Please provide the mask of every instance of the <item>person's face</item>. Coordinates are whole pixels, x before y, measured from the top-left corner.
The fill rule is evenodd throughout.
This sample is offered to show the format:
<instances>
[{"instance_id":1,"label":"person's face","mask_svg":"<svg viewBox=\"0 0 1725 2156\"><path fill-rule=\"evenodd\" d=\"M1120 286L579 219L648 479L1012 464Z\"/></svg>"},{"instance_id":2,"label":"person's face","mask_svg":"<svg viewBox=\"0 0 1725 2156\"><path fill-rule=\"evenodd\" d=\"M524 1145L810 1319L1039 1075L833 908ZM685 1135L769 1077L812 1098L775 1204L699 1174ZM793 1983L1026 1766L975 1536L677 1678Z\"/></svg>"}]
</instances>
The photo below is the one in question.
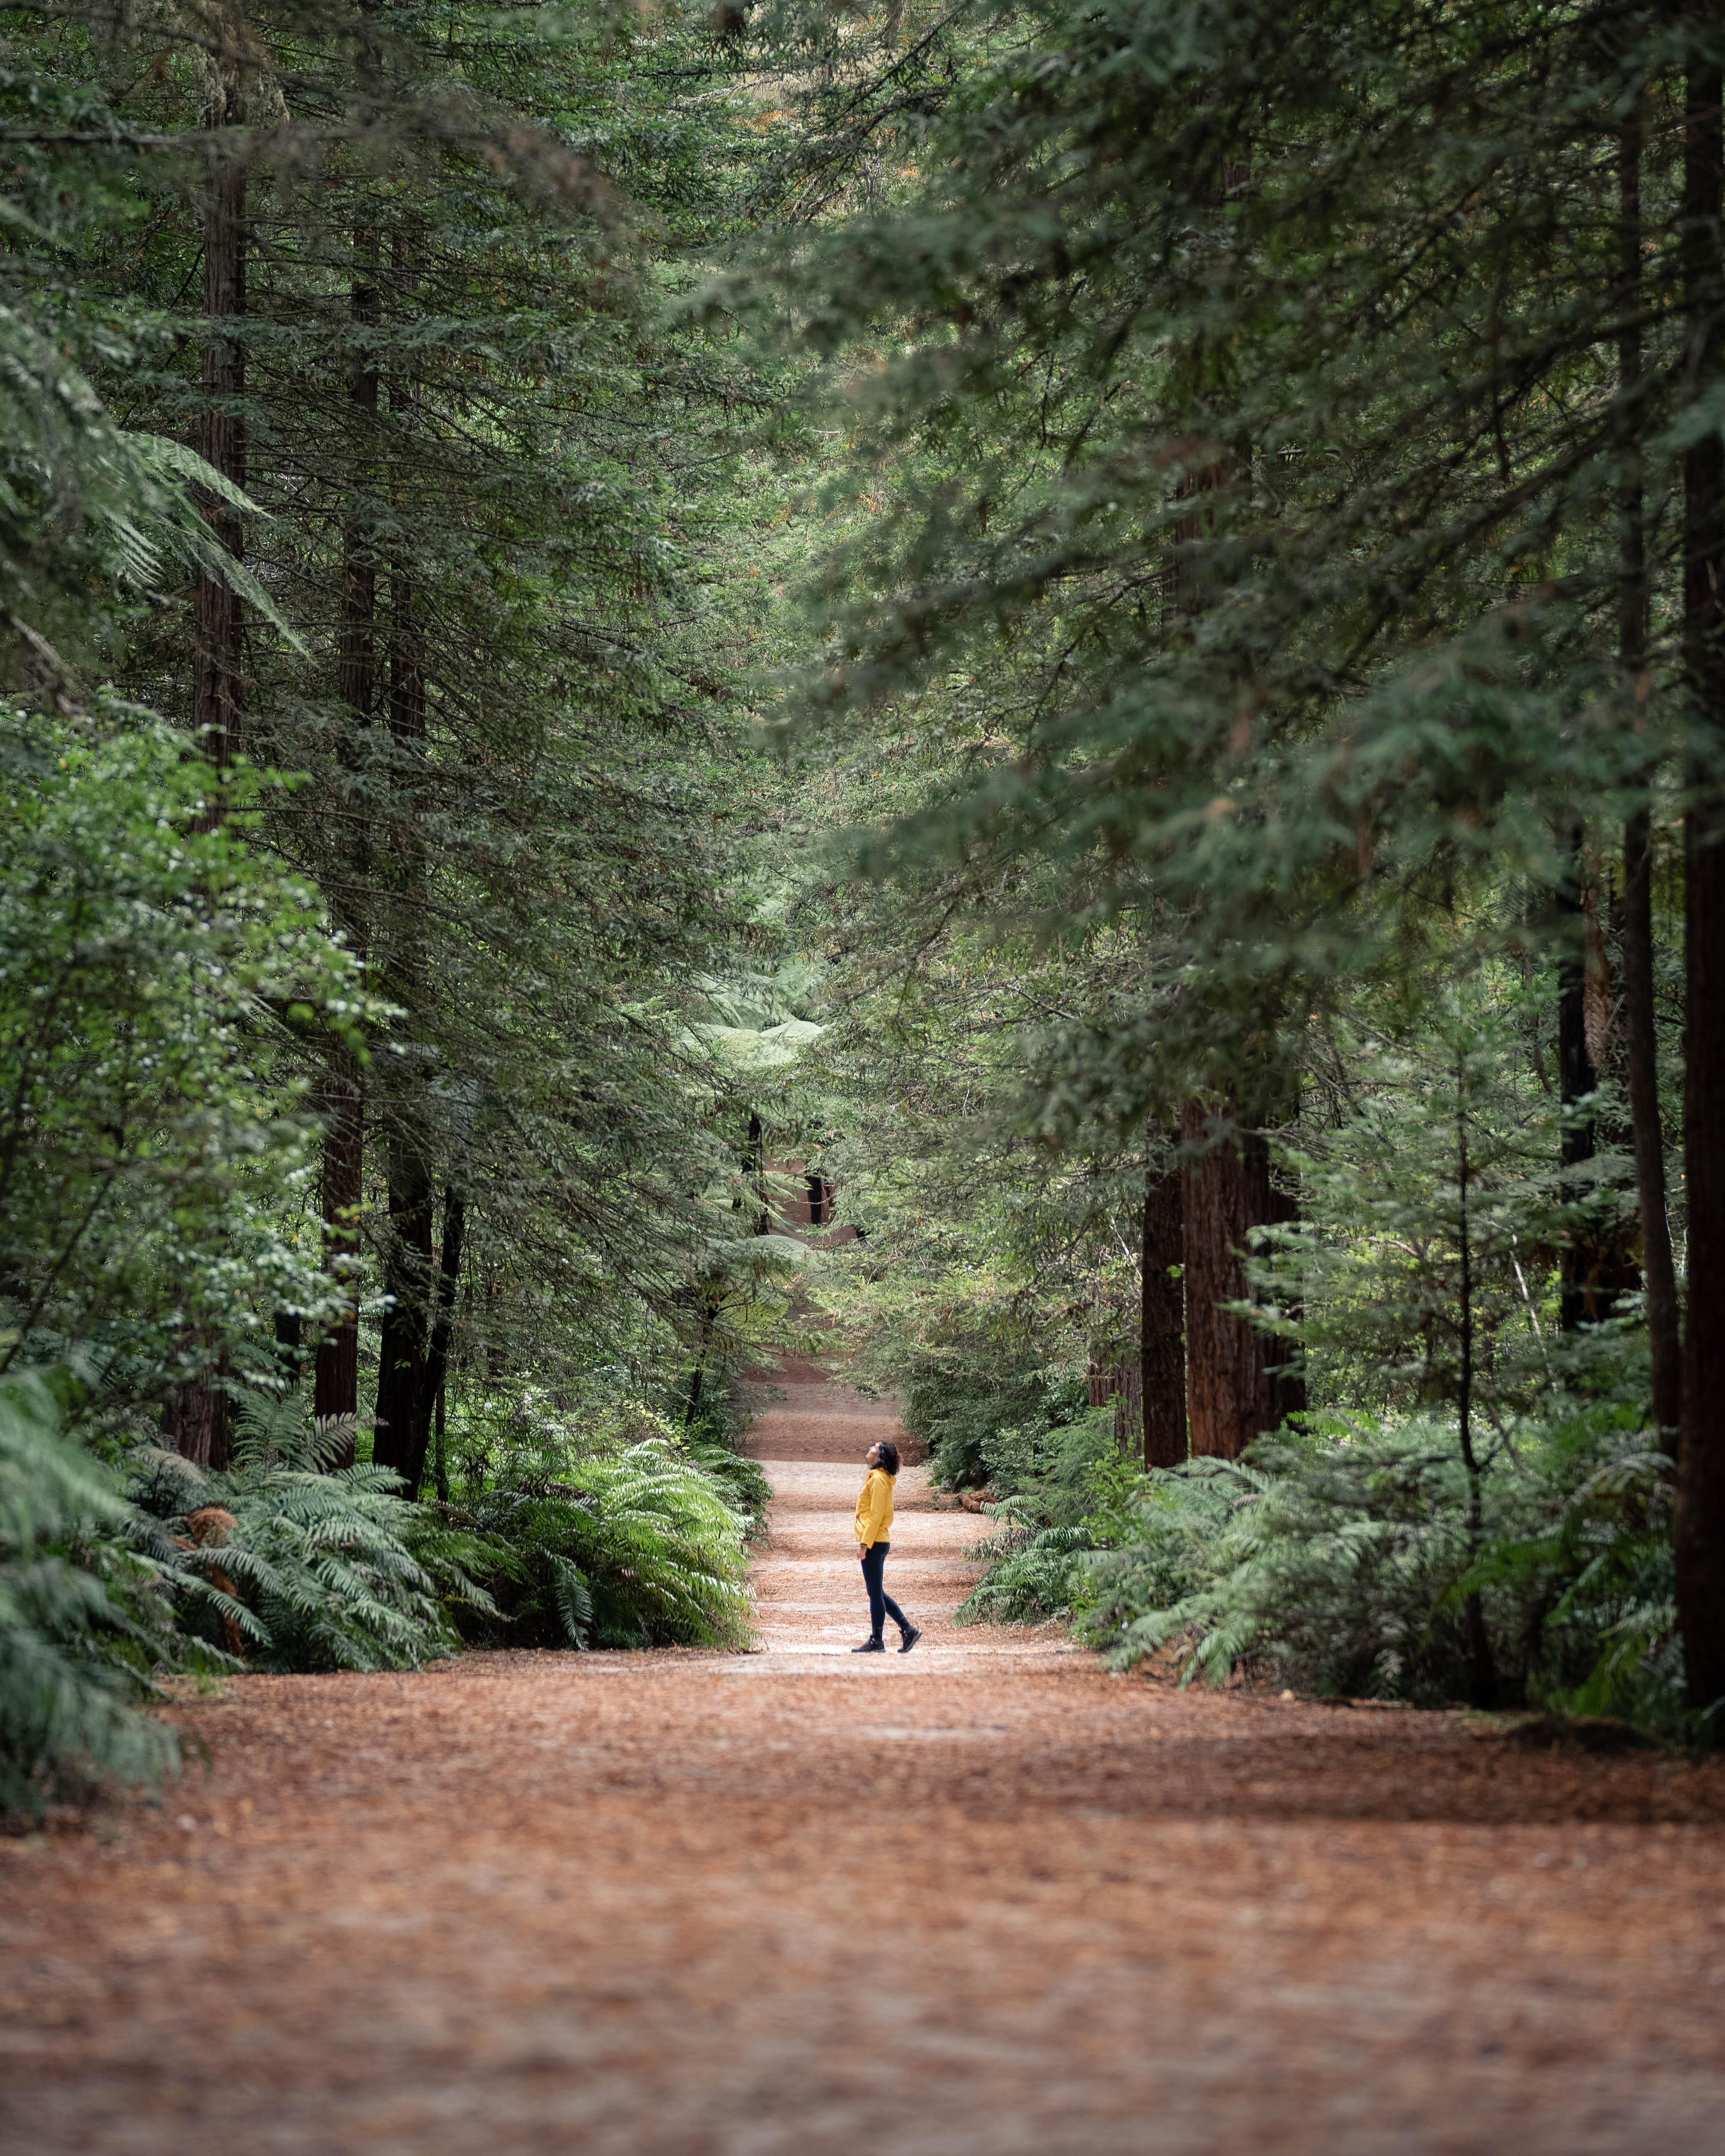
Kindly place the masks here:
<instances>
[{"instance_id":1,"label":"person's face","mask_svg":"<svg viewBox=\"0 0 1725 2156\"><path fill-rule=\"evenodd\" d=\"M865 1455L865 1464L872 1468L878 1466L880 1458L879 1445L871 1445Z\"/></svg>"}]
</instances>

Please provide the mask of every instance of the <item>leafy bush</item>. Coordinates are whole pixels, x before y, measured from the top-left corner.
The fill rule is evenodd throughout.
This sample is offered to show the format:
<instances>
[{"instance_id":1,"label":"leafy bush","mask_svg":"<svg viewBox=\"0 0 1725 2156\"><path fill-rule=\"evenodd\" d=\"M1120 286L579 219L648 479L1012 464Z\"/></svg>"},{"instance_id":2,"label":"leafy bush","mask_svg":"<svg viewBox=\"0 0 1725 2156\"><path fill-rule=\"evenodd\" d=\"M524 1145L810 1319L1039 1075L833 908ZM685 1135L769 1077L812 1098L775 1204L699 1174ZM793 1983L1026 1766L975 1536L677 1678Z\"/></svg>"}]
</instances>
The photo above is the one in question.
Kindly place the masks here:
<instances>
[{"instance_id":1,"label":"leafy bush","mask_svg":"<svg viewBox=\"0 0 1725 2156\"><path fill-rule=\"evenodd\" d=\"M56 1794L76 1794L104 1779L155 1786L178 1768L177 1739L171 1729L137 1711L151 1691L149 1675L172 1635L167 1609L154 1594L157 1568L127 1545L128 1510L109 1471L61 1435L64 1406L48 1373L28 1369L0 1378L0 1809L37 1812Z\"/></svg>"},{"instance_id":2,"label":"leafy bush","mask_svg":"<svg viewBox=\"0 0 1725 2156\"><path fill-rule=\"evenodd\" d=\"M1068 1589L1085 1636L1123 1668L1169 1645L1178 1649L1183 1681L1258 1668L1320 1695L1375 1695L1431 1705L1469 1695L1472 1675L1463 1618L1469 1596L1480 1597L1500 1700L1663 1720L1676 1713L1679 1680L1669 1543L1670 1462L1648 1449L1627 1410L1593 1408L1549 1430L1524 1429L1486 1479L1483 1535L1469 1532L1466 1476L1442 1418L1259 1442L1240 1462L1203 1460L1151 1476L1103 1548L1074 1556Z\"/></svg>"},{"instance_id":3,"label":"leafy bush","mask_svg":"<svg viewBox=\"0 0 1725 2156\"><path fill-rule=\"evenodd\" d=\"M0 707L0 1272L13 1323L37 1362L64 1353L66 1342L99 1339L150 1369L197 1378L227 1349L239 1369L275 1370L269 1312L290 1306L315 1319L331 1306L330 1286L282 1218L281 1202L310 1177L316 1133L303 1108L305 1078L291 1075L294 1024L311 1024L320 1010L345 1026L364 1009L351 957L330 942L315 892L252 853L239 834L254 819L256 775L238 771L226 784L229 813L219 830L199 828L216 773L187 755L183 736L126 706L94 720L60 719Z\"/></svg>"},{"instance_id":4,"label":"leafy bush","mask_svg":"<svg viewBox=\"0 0 1725 2156\"><path fill-rule=\"evenodd\" d=\"M1082 1390L1063 1373L1029 1367L1002 1372L998 1348L972 1346L909 1378L902 1390L901 1414L905 1429L927 1445L929 1478L944 1488L989 1487L1009 1495L1043 1462L1046 1439L1070 1424L1081 1410Z\"/></svg>"},{"instance_id":5,"label":"leafy bush","mask_svg":"<svg viewBox=\"0 0 1725 2156\"><path fill-rule=\"evenodd\" d=\"M968 1554L990 1561L988 1569L954 1614L957 1623L1041 1621L1072 1614L1076 1557L1096 1547L1107 1517L1118 1506L1120 1491L1132 1491L1141 1481L1134 1462L1122 1459L1114 1438L1112 1406L1087 1413L1064 1428L1048 1432L1032 1446L1021 1427L1008 1427L987 1440L1001 1481L1011 1481L1011 1492L985 1508L1005 1531L974 1546Z\"/></svg>"},{"instance_id":6,"label":"leafy bush","mask_svg":"<svg viewBox=\"0 0 1725 2156\"><path fill-rule=\"evenodd\" d=\"M128 1461L127 1495L136 1508L172 1536L175 1558L166 1575L186 1630L212 1645L222 1642L253 1667L270 1671L408 1668L459 1648L454 1611L494 1617L496 1605L473 1574L497 1564L500 1553L432 1511L404 1500L392 1471L362 1465L331 1471L325 1466L346 1432L308 1430L298 1402L254 1402L241 1411L233 1468L213 1473L157 1447L138 1447Z\"/></svg>"},{"instance_id":7,"label":"leafy bush","mask_svg":"<svg viewBox=\"0 0 1725 2156\"><path fill-rule=\"evenodd\" d=\"M662 1436L626 1447L620 1455L570 1461L563 1481L482 1491L462 1507L441 1507L451 1523L482 1534L497 1558L497 1594L511 1644L621 1647L680 1644L741 1648L751 1640L746 1545L753 1515L739 1488ZM480 1623L481 1636L497 1636L496 1628Z\"/></svg>"}]
</instances>

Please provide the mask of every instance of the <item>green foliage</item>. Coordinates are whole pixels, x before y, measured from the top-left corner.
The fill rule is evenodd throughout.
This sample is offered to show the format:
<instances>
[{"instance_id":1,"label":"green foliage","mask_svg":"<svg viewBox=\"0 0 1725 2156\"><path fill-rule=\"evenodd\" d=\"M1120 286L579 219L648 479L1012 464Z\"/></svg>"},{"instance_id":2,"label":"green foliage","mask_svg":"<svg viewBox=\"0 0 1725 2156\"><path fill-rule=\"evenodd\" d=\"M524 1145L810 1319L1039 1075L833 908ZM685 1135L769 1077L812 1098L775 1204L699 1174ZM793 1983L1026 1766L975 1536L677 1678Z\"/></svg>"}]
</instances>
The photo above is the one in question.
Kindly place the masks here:
<instances>
[{"instance_id":1,"label":"green foliage","mask_svg":"<svg viewBox=\"0 0 1725 2156\"><path fill-rule=\"evenodd\" d=\"M215 1644L223 1640L251 1666L271 1671L408 1668L457 1649L456 1614L495 1617L493 1599L471 1575L495 1560L485 1542L401 1496L392 1471L365 1465L332 1470L328 1462L344 1434L333 1429L308 1430L301 1403L254 1404L243 1418L233 1466L222 1473L198 1468L174 1452L141 1447L127 1459L129 1499L181 1544L168 1574L187 1629Z\"/></svg>"},{"instance_id":2,"label":"green foliage","mask_svg":"<svg viewBox=\"0 0 1725 2156\"><path fill-rule=\"evenodd\" d=\"M179 1768L179 1747L172 1729L139 1711L151 1689L148 1678L171 1635L166 1606L154 1591L155 1566L128 1546L128 1510L110 1472L62 1434L64 1370L58 1391L44 1372L25 1370L0 1378L0 1810L40 1811L48 1799L114 1783L157 1787Z\"/></svg>"},{"instance_id":3,"label":"green foliage","mask_svg":"<svg viewBox=\"0 0 1725 2156\"><path fill-rule=\"evenodd\" d=\"M1553 1260L1567 1245L1591 1241L1622 1253L1635 1229L1630 1170L1621 1151L1603 1142L1567 1191L1559 1168L1563 1108L1538 1072L1538 1029L1553 1001L1549 985L1489 964L1461 983L1437 988L1417 1018L1394 1029L1367 1022L1332 1036L1350 1072L1348 1099L1289 1129L1280 1150L1301 1194L1301 1219L1267 1235L1252 1276L1262 1292L1258 1322L1281 1337L1327 1404L1367 1413L1456 1403L1466 1383L1471 1419L1493 1440L1563 1383L1604 1390L1643 1383L1637 1341L1619 1323L1565 1337L1548 1287ZM1594 1106L1602 1138L1621 1112L1613 1092L1604 1089Z\"/></svg>"},{"instance_id":4,"label":"green foliage","mask_svg":"<svg viewBox=\"0 0 1725 2156\"><path fill-rule=\"evenodd\" d=\"M223 1347L268 1367L259 1327L273 1304L321 1311L327 1288L286 1229L281 1200L306 1181L311 1135L285 1055L291 1027L362 1011L351 961L326 934L315 893L253 853L242 835L253 781L234 782L235 815L226 829L199 829L199 808L214 776L161 723L122 709L97 721L54 720L12 709L0 717L0 1265L17 1325L66 1340L100 1337L157 1370L207 1362ZM21 1351L14 1332L0 1350L9 1362Z\"/></svg>"},{"instance_id":5,"label":"green foliage","mask_svg":"<svg viewBox=\"0 0 1725 2156\"><path fill-rule=\"evenodd\" d=\"M984 1509L1006 1531L977 1544L968 1554L988 1561L988 1568L956 1613L956 1622L1037 1622L1071 1614L1076 1558L1107 1537L1111 1518L1137 1495L1142 1480L1134 1460L1120 1454L1111 1407L1081 1414L1067 1425L1034 1435L1018 1425L990 1432L982 1446L989 1485L1004 1494Z\"/></svg>"},{"instance_id":6,"label":"green foliage","mask_svg":"<svg viewBox=\"0 0 1725 2156\"><path fill-rule=\"evenodd\" d=\"M968 1353L956 1342L943 1353L927 1355L905 1389L901 1411L906 1430L928 1444L930 1477L944 1488L987 1487L1004 1496L1035 1477L1053 1439L1059 1441L1081 1397L1072 1379L1035 1368L1002 1368L998 1357L982 1353L981 1343L970 1342Z\"/></svg>"},{"instance_id":7,"label":"green foliage","mask_svg":"<svg viewBox=\"0 0 1725 2156\"><path fill-rule=\"evenodd\" d=\"M1523 1425L1486 1481L1486 1541L1477 1550L1469 1532L1467 1482L1450 1429L1440 1417L1261 1440L1241 1462L1204 1460L1150 1476L1109 1548L1076 1557L1067 1586L1086 1636L1118 1668L1168 1649L1187 1681L1254 1670L1321 1695L1382 1697L1432 1706L1468 1696L1473 1681L1461 1611L1470 1593L1481 1594L1506 1705L1520 1702L1670 1722L1676 1711L1678 1676L1669 1536L1670 1466L1621 1409L1598 1409L1550 1425Z\"/></svg>"},{"instance_id":8,"label":"green foliage","mask_svg":"<svg viewBox=\"0 0 1725 2156\"><path fill-rule=\"evenodd\" d=\"M765 1536L768 1508L772 1501L772 1485L760 1463L738 1451L734 1445L691 1432L681 1443L689 1458L717 1484L725 1493L731 1509L744 1522L746 1538L752 1543Z\"/></svg>"},{"instance_id":9,"label":"green foliage","mask_svg":"<svg viewBox=\"0 0 1725 2156\"><path fill-rule=\"evenodd\" d=\"M481 1624L480 1636L519 1645L619 1648L678 1645L740 1648L751 1641L747 1544L754 1517L752 1480L716 1471L664 1436L655 1436L607 1455L566 1459L560 1479L500 1483L445 1511L451 1522L483 1535L495 1552L498 1607L510 1621L507 1634Z\"/></svg>"}]
</instances>

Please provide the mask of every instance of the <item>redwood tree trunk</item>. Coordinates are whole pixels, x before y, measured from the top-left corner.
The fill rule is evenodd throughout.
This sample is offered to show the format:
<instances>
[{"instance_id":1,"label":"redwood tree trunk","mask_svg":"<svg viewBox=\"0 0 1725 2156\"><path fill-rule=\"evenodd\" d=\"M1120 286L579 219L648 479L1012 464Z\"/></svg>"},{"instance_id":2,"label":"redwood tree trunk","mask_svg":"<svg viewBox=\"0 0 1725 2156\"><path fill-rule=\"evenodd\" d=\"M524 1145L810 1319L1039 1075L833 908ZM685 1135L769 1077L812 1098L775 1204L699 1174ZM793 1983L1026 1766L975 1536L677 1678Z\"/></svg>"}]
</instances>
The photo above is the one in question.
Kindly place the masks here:
<instances>
[{"instance_id":1,"label":"redwood tree trunk","mask_svg":"<svg viewBox=\"0 0 1725 2156\"><path fill-rule=\"evenodd\" d=\"M385 1255L384 1286L388 1301L381 1328L375 1417L374 1461L396 1469L405 1476L415 1463L418 1435L424 1415L429 1346L434 1199L431 1175L423 1147L411 1133L391 1146L388 1171L389 1229Z\"/></svg>"},{"instance_id":2,"label":"redwood tree trunk","mask_svg":"<svg viewBox=\"0 0 1725 2156\"><path fill-rule=\"evenodd\" d=\"M372 723L375 701L377 557L367 492L378 406L380 378L376 350L357 338L349 373L349 398L354 410L354 430L359 449L354 506L344 521L341 613L338 659L338 696L362 730ZM365 228L355 234L355 278L350 301L351 316L357 330L369 330L381 321L381 294L376 280L379 241L375 229Z\"/></svg>"},{"instance_id":3,"label":"redwood tree trunk","mask_svg":"<svg viewBox=\"0 0 1725 2156\"><path fill-rule=\"evenodd\" d=\"M1145 1468L1167 1468L1182 1464L1188 1457L1184 1290L1178 1270L1183 1266L1183 1178L1178 1168L1158 1175L1153 1168L1147 1176L1142 1232L1141 1364ZM1177 1131L1169 1134L1171 1143L1178 1142Z\"/></svg>"},{"instance_id":4,"label":"redwood tree trunk","mask_svg":"<svg viewBox=\"0 0 1725 2156\"><path fill-rule=\"evenodd\" d=\"M1685 465L1685 664L1692 706L1686 830L1686 1182L1689 1224L1688 1322L1686 1330L1676 1532L1677 1598L1690 1707L1705 1712L1725 1700L1725 444L1713 430L1686 453ZM1720 323L1725 284L1721 246L1721 69L1697 65L1686 82L1684 237L1690 387L1702 393L1717 386L1725 342Z\"/></svg>"},{"instance_id":5,"label":"redwood tree trunk","mask_svg":"<svg viewBox=\"0 0 1725 2156\"><path fill-rule=\"evenodd\" d=\"M357 1214L362 1199L363 1141L363 1079L359 1065L347 1048L331 1050L326 1078L321 1200L326 1262L334 1270L347 1270L343 1262L355 1258L358 1247ZM357 1415L357 1306L350 1301L339 1322L318 1347L315 1364L314 1412L318 1418ZM351 1439L336 1465L351 1465L353 1455Z\"/></svg>"},{"instance_id":6,"label":"redwood tree trunk","mask_svg":"<svg viewBox=\"0 0 1725 2156\"><path fill-rule=\"evenodd\" d=\"M1565 1118L1559 1141L1560 1187L1565 1204L1574 1205L1591 1192L1591 1183L1574 1173L1595 1157L1595 1132L1591 1116L1583 1120L1574 1114L1576 1104L1594 1093L1598 1081L1589 1052L1586 1024L1586 917L1584 897L1583 827L1578 819L1568 835L1568 864L1557 894L1558 911L1572 932L1560 963L1558 1026L1559 1092ZM1560 1322L1564 1331L1577 1330L1588 1312L1589 1281L1594 1270L1594 1236L1585 1230L1572 1229L1565 1242L1561 1260Z\"/></svg>"},{"instance_id":7,"label":"redwood tree trunk","mask_svg":"<svg viewBox=\"0 0 1725 2156\"><path fill-rule=\"evenodd\" d=\"M179 1385L170 1399L163 1415L163 1429L180 1455L195 1464L218 1471L225 1469L229 1460L229 1403L225 1391L211 1381L220 1373L214 1366L206 1375Z\"/></svg>"},{"instance_id":8,"label":"redwood tree trunk","mask_svg":"<svg viewBox=\"0 0 1725 2156\"><path fill-rule=\"evenodd\" d=\"M1183 1196L1188 1406L1192 1455L1233 1459L1276 1419L1276 1388L1266 1370L1266 1341L1249 1322L1218 1306L1247 1298L1249 1291L1242 1255L1253 1230L1271 1219L1268 1147L1261 1132L1241 1130L1236 1140L1222 1143L1187 1168ZM1201 1104L1189 1101L1182 1113L1182 1136L1189 1145L1204 1138L1207 1119Z\"/></svg>"},{"instance_id":9,"label":"redwood tree trunk","mask_svg":"<svg viewBox=\"0 0 1725 2156\"><path fill-rule=\"evenodd\" d=\"M373 1460L417 1481L424 1457L423 1429L429 1428L426 1385L433 1301L432 1259L434 1197L431 1164L420 1101L413 1094L400 1108L388 1161L389 1227L385 1254L385 1291L389 1298L381 1330ZM425 854L413 819L411 759L421 753L426 730L426 696L423 639L416 593L408 572L398 562L392 566L388 660L388 717L391 735L403 755L393 781L397 795L408 792L407 806L393 819L392 866L396 915L383 991L388 999L411 1010L418 997L413 942L426 896ZM420 1083L415 1074L404 1081L410 1090Z\"/></svg>"},{"instance_id":10,"label":"redwood tree trunk","mask_svg":"<svg viewBox=\"0 0 1725 2156\"><path fill-rule=\"evenodd\" d=\"M204 402L199 421L198 448L206 462L239 488L246 484L245 424L236 403L244 392L244 352L235 329L245 312L246 174L243 160L228 150L215 153L208 172L203 224L205 329L201 376ZM193 600L193 718L202 754L220 771L229 767L238 750L242 721L244 603L226 585L201 569L196 576ZM164 1417L164 1428L182 1455L199 1465L222 1470L228 1460L228 1402L214 1368L177 1388ZM238 512L219 495L199 490L198 505L217 539L235 560L243 555L244 531ZM223 69L205 112L207 126L227 127L240 119L238 77ZM223 812L218 793L207 803L201 821L213 829Z\"/></svg>"},{"instance_id":11,"label":"redwood tree trunk","mask_svg":"<svg viewBox=\"0 0 1725 2156\"><path fill-rule=\"evenodd\" d=\"M1666 1207L1664 1143L1657 1079L1657 1045L1653 983L1651 815L1643 808L1628 820L1625 838L1625 919L1622 946L1627 1070L1636 1173L1642 1264L1651 1368L1652 1419L1674 1445L1681 1415L1681 1350L1674 1260Z\"/></svg>"},{"instance_id":12,"label":"redwood tree trunk","mask_svg":"<svg viewBox=\"0 0 1725 2156\"><path fill-rule=\"evenodd\" d=\"M364 501L378 399L378 374L375 352L357 339L348 380L357 442L353 506L345 519L337 672L337 696L345 706L342 759L351 768L357 762L358 737L372 722L376 690L376 568L369 511ZM363 1197L364 1096L362 1068L348 1050L339 1046L331 1053L326 1082L322 1195L326 1258L333 1263L358 1256L357 1215ZM319 1347L316 1364L314 1412L319 1416L357 1416L357 1305L351 1302L341 1322ZM363 952L365 938L359 901L367 870L364 810L355 808L349 890L331 908L353 948ZM375 280L378 244L374 229L357 233L351 313L356 325L370 326L380 319L381 299ZM351 1445L339 1465L352 1463Z\"/></svg>"},{"instance_id":13,"label":"redwood tree trunk","mask_svg":"<svg viewBox=\"0 0 1725 2156\"><path fill-rule=\"evenodd\" d=\"M1137 1357L1127 1357L1115 1366L1113 1392L1115 1443L1122 1453L1138 1452L1142 1444L1142 1360Z\"/></svg>"},{"instance_id":14,"label":"redwood tree trunk","mask_svg":"<svg viewBox=\"0 0 1725 2156\"><path fill-rule=\"evenodd\" d=\"M431 1330L424 1372L417 1398L412 1452L402 1469L408 1495L416 1497L424 1476L434 1414L441 1417L458 1296L465 1226L465 1199L453 1184L445 1191L435 1313ZM440 1468L439 1496L446 1495L446 1480Z\"/></svg>"},{"instance_id":15,"label":"redwood tree trunk","mask_svg":"<svg viewBox=\"0 0 1725 2156\"><path fill-rule=\"evenodd\" d=\"M1673 1254L1666 1210L1664 1138L1659 1098L1651 901L1651 819L1645 807L1626 823L1624 845L1624 915L1621 944L1627 1083L1632 1123L1654 1420L1674 1447L1681 1409L1681 1350ZM1642 374L1640 166L1644 136L1639 114L1620 131L1620 259L1624 321L1619 346L1620 383L1625 393L1632 391ZM1646 576L1644 493L1635 413L1629 418L1629 466L1621 495L1623 589L1620 613L1620 658L1626 679L1639 683L1646 665Z\"/></svg>"}]
</instances>

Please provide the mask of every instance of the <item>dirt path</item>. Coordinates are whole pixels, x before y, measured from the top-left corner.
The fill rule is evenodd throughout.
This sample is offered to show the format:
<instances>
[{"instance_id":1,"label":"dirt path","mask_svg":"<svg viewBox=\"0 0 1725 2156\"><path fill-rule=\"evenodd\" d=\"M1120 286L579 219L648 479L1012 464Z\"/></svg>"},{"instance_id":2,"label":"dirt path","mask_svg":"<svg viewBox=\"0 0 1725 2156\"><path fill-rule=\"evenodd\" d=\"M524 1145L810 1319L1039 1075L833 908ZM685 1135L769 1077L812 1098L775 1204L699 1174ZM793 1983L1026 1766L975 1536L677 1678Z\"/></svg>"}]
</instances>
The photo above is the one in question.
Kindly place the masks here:
<instances>
[{"instance_id":1,"label":"dirt path","mask_svg":"<svg viewBox=\"0 0 1725 2156\"><path fill-rule=\"evenodd\" d=\"M1525 1755L1465 1719L1186 1695L1107 1676L1045 1636L952 1632L976 1520L926 1504L907 1470L889 1578L929 1633L914 1656L851 1660L863 1614L847 1521L857 1473L832 1459L776 1462L775 1537L759 1568L764 1654L479 1656L411 1676L246 1679L189 1715L213 1755L160 1813L5 1845L0 1857L0 2148L26 2152L383 2152L393 2156L580 2151L585 2156L1413 2156L1462 2150L1504 2156L1718 2156L1725 2093L1725 1778L1676 1762Z\"/></svg>"}]
</instances>

